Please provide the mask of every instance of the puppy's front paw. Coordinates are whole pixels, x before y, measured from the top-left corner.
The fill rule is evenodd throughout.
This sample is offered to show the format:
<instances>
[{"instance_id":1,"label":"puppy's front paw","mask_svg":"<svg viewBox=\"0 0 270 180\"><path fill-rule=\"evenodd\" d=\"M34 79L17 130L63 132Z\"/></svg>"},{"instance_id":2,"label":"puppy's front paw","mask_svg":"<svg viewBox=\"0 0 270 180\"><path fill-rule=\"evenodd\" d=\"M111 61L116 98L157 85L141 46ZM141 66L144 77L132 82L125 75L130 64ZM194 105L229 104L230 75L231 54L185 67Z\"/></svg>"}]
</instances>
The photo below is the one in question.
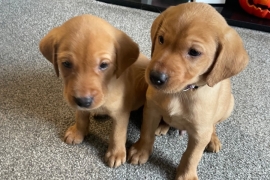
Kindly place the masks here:
<instances>
[{"instance_id":1,"label":"puppy's front paw","mask_svg":"<svg viewBox=\"0 0 270 180\"><path fill-rule=\"evenodd\" d=\"M77 130L76 124L74 125L69 127L65 134L64 138L64 142L68 144L79 144L83 141L85 134L86 133L84 133L78 129Z\"/></svg>"},{"instance_id":2,"label":"puppy's front paw","mask_svg":"<svg viewBox=\"0 0 270 180\"><path fill-rule=\"evenodd\" d=\"M161 121L158 127L155 132L155 135L159 136L162 135L166 135L169 130L170 126L162 120Z\"/></svg>"},{"instance_id":3,"label":"puppy's front paw","mask_svg":"<svg viewBox=\"0 0 270 180\"><path fill-rule=\"evenodd\" d=\"M138 141L129 149L128 156L128 160L131 164L135 165L140 164L138 165L146 163L149 158L149 157L152 152L152 147L147 147L147 145L144 145Z\"/></svg>"},{"instance_id":4,"label":"puppy's front paw","mask_svg":"<svg viewBox=\"0 0 270 180\"><path fill-rule=\"evenodd\" d=\"M211 140L208 144L206 148L206 151L211 152L212 152L216 153L220 151L222 146L220 142L220 141L216 135L215 135L211 137Z\"/></svg>"},{"instance_id":5,"label":"puppy's front paw","mask_svg":"<svg viewBox=\"0 0 270 180\"><path fill-rule=\"evenodd\" d=\"M105 161L109 167L111 167L115 168L121 165L126 162L126 149L124 148L117 150L113 148L109 148L106 153L105 157Z\"/></svg>"},{"instance_id":6,"label":"puppy's front paw","mask_svg":"<svg viewBox=\"0 0 270 180\"><path fill-rule=\"evenodd\" d=\"M159 125L155 132L155 135L159 136L162 135L166 135L169 130L170 127L168 127L170 126L164 123L163 123L159 124Z\"/></svg>"},{"instance_id":7,"label":"puppy's front paw","mask_svg":"<svg viewBox=\"0 0 270 180\"><path fill-rule=\"evenodd\" d=\"M178 176L174 179L177 180L198 180L198 177L196 176Z\"/></svg>"}]
</instances>

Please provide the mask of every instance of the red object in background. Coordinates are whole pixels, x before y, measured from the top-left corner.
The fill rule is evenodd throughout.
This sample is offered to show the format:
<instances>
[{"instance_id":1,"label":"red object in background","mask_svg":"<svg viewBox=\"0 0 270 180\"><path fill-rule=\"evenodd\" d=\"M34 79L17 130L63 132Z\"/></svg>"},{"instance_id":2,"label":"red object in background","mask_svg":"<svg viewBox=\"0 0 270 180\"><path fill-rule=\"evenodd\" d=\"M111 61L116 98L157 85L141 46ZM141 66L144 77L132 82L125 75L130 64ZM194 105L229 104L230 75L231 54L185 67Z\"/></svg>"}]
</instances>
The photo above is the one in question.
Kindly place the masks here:
<instances>
[{"instance_id":1,"label":"red object in background","mask_svg":"<svg viewBox=\"0 0 270 180\"><path fill-rule=\"evenodd\" d=\"M257 16L257 17L270 19L270 0L239 0L239 2L241 6L244 10L250 14Z\"/></svg>"}]
</instances>

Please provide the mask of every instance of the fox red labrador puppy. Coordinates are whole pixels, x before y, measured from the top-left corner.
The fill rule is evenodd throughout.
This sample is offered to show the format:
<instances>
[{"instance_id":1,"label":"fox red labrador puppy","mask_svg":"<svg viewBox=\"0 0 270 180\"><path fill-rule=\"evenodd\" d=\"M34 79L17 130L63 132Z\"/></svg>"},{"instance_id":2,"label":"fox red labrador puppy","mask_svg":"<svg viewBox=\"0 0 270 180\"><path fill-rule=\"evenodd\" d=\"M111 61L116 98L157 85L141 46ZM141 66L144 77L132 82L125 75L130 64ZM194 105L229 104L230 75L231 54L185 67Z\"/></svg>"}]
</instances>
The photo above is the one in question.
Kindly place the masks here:
<instances>
[{"instance_id":1,"label":"fox red labrador puppy","mask_svg":"<svg viewBox=\"0 0 270 180\"><path fill-rule=\"evenodd\" d=\"M157 17L153 23L151 30L152 48L152 60L147 68L145 76L146 80L149 85L147 92L147 101L144 108L144 117L142 126L140 139L132 146L129 152L129 159L132 164L141 164L146 162L153 149L153 145L155 138L155 131L160 122L161 118L169 125L181 130L186 130L188 135L188 143L187 148L180 161L177 171L176 179L181 180L193 180L198 179L197 174L197 167L200 160L205 149L212 152L217 152L221 149L221 144L217 136L215 128L216 124L228 118L233 110L234 102L229 78L243 70L247 66L249 58L243 46L242 40L235 30L229 26L224 19L214 8L209 5L201 3L187 3L172 7L166 10Z\"/></svg>"},{"instance_id":2,"label":"fox red labrador puppy","mask_svg":"<svg viewBox=\"0 0 270 180\"><path fill-rule=\"evenodd\" d=\"M45 57L53 64L57 75L60 74L64 82L64 96L70 106L76 108L76 122L66 132L64 141L69 144L78 144L82 142L84 138L88 133L89 125L89 115L108 115L112 118L113 122L109 145L105 158L106 161L110 167L117 167L126 161L126 149L125 147L127 128L129 120L130 112L139 108L145 103L145 97L147 86L144 77L145 69L149 62L145 56L139 53L138 45L129 37L123 32L117 29L104 20L92 15L80 15L69 20L62 25L51 30L40 42L40 50Z\"/></svg>"}]
</instances>

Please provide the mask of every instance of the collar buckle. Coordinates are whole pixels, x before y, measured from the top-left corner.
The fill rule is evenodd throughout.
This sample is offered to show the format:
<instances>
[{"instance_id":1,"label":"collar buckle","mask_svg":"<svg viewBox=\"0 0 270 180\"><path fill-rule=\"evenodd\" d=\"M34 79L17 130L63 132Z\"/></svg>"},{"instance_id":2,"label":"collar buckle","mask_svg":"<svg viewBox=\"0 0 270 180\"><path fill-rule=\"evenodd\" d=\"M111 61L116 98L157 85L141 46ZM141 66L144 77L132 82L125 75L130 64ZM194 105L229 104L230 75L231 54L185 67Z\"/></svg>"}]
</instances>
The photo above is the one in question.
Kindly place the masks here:
<instances>
[{"instance_id":1,"label":"collar buckle","mask_svg":"<svg viewBox=\"0 0 270 180\"><path fill-rule=\"evenodd\" d=\"M183 90L184 92L189 90L193 90L198 88L199 87L193 84L191 85L189 85Z\"/></svg>"}]
</instances>

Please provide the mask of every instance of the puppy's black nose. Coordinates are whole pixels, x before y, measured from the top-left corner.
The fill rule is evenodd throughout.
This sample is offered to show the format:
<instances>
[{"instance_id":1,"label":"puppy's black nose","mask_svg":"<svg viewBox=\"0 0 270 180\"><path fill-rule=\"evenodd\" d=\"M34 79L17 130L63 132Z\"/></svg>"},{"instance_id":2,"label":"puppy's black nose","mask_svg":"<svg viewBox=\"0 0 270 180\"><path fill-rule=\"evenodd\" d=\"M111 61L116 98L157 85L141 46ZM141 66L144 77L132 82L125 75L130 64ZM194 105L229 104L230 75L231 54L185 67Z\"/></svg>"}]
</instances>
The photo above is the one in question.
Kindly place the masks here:
<instances>
[{"instance_id":1,"label":"puppy's black nose","mask_svg":"<svg viewBox=\"0 0 270 180\"><path fill-rule=\"evenodd\" d=\"M84 97L80 98L74 97L74 100L78 106L85 108L87 108L91 106L93 99L93 97Z\"/></svg>"},{"instance_id":2,"label":"puppy's black nose","mask_svg":"<svg viewBox=\"0 0 270 180\"><path fill-rule=\"evenodd\" d=\"M150 74L150 81L151 81L153 85L160 86L161 86L166 83L168 78L167 74L158 72L156 71L151 71Z\"/></svg>"}]
</instances>

